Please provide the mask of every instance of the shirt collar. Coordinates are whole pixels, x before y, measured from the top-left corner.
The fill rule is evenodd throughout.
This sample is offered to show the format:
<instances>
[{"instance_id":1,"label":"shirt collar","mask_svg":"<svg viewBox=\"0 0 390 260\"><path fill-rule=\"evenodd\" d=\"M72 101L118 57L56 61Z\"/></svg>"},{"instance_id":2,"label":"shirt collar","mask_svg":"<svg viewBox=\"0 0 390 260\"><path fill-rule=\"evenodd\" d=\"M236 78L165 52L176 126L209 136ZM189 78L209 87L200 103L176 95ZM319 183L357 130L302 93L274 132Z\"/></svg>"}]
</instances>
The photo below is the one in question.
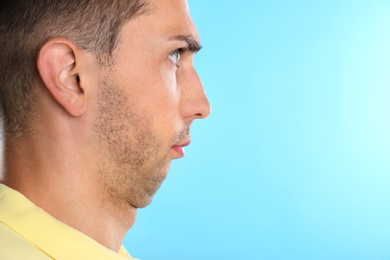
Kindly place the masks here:
<instances>
[{"instance_id":1,"label":"shirt collar","mask_svg":"<svg viewBox=\"0 0 390 260\"><path fill-rule=\"evenodd\" d=\"M20 193L0 183L0 221L17 233L26 240L54 259L101 259L126 260L131 259L136 260L129 255L122 245L119 253L114 252L103 246L84 234L60 221L50 215L42 209L38 207Z\"/></svg>"}]
</instances>

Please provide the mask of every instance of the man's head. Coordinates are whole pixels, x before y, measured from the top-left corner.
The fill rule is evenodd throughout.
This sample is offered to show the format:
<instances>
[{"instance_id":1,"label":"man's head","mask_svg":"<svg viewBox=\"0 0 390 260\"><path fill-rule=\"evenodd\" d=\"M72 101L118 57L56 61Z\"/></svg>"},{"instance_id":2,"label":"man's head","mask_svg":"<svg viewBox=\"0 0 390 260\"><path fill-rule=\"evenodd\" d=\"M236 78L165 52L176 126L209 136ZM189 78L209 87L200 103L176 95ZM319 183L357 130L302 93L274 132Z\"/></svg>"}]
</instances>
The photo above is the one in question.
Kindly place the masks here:
<instances>
[{"instance_id":1,"label":"man's head","mask_svg":"<svg viewBox=\"0 0 390 260\"><path fill-rule=\"evenodd\" d=\"M6 135L25 134L34 136L41 144L40 152L49 154L53 159L70 160L65 166L75 172L84 169L76 177L92 183L92 178L100 181L105 191L103 195L110 202L123 201L137 208L147 206L167 174L171 160L184 156L184 147L190 143L190 127L194 119L207 117L210 112L210 107L201 82L193 64L194 55L200 49L199 36L190 16L186 0L105 1L101 0L63 0L47 1L24 1L14 7L6 17L11 22L1 21L2 44L6 46L1 55L1 104L3 109Z\"/></svg>"}]
</instances>

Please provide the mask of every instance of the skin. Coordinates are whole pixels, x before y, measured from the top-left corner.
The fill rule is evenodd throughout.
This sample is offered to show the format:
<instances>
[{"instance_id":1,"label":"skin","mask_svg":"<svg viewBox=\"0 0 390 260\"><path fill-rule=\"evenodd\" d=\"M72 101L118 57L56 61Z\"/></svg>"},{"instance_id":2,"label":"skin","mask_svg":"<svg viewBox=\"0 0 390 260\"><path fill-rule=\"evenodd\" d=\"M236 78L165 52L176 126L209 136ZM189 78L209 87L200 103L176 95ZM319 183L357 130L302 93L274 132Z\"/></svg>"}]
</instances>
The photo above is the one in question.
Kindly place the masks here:
<instances>
[{"instance_id":1,"label":"skin","mask_svg":"<svg viewBox=\"0 0 390 260\"><path fill-rule=\"evenodd\" d=\"M17 141L5 138L5 162L3 183L19 191L37 205L56 218L77 229L113 251L118 251L125 235L134 223L138 208L147 206L165 178L172 160L182 157L183 147L190 142L190 128L193 120L207 117L210 113L210 106L198 75L193 65L193 61L199 42L199 36L190 16L186 0L151 0L152 11L125 24L120 34L120 42L113 54L113 66L101 66L93 55L82 50L69 40L57 38L47 42L41 49L37 64L40 76L35 83L36 105L31 134ZM176 65L177 49L181 49L180 59Z\"/></svg>"}]
</instances>

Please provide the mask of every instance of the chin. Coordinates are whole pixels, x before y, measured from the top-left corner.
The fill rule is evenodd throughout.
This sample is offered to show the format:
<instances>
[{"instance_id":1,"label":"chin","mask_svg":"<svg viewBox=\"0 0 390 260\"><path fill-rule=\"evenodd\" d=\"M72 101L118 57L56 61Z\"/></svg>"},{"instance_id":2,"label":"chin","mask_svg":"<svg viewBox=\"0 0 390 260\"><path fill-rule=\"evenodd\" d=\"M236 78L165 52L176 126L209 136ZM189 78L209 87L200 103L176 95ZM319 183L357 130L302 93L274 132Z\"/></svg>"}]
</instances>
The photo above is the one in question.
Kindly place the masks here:
<instances>
[{"instance_id":1,"label":"chin","mask_svg":"<svg viewBox=\"0 0 390 260\"><path fill-rule=\"evenodd\" d=\"M148 200L150 201L139 204L136 208L139 209L145 208L151 204L152 200Z\"/></svg>"},{"instance_id":2,"label":"chin","mask_svg":"<svg viewBox=\"0 0 390 260\"><path fill-rule=\"evenodd\" d=\"M146 178L139 182L138 187L135 191L127 194L129 203L137 208L144 208L151 204L153 198L156 194L160 188L162 184L166 178L170 167L170 161L165 163L159 167L155 167L153 171L149 171ZM133 195L138 194L135 196Z\"/></svg>"},{"instance_id":3,"label":"chin","mask_svg":"<svg viewBox=\"0 0 390 260\"><path fill-rule=\"evenodd\" d=\"M153 197L146 197L148 198L144 198L144 200L137 202L136 205L133 206L136 208L144 208L148 206L152 203Z\"/></svg>"}]
</instances>

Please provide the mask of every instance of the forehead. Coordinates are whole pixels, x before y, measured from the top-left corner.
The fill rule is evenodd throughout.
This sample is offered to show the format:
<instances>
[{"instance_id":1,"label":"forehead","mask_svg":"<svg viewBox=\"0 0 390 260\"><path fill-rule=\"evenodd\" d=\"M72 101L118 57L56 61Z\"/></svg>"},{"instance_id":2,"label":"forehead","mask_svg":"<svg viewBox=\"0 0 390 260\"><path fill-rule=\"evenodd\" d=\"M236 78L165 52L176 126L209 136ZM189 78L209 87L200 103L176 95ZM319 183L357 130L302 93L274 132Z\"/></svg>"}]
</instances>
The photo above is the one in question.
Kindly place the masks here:
<instances>
[{"instance_id":1,"label":"forehead","mask_svg":"<svg viewBox=\"0 0 390 260\"><path fill-rule=\"evenodd\" d=\"M122 33L125 38L131 38L138 37L139 35L147 37L158 38L168 38L177 35L192 35L195 39L199 41L199 35L191 17L187 0L148 0L149 7L149 11L145 14L125 24Z\"/></svg>"}]
</instances>

